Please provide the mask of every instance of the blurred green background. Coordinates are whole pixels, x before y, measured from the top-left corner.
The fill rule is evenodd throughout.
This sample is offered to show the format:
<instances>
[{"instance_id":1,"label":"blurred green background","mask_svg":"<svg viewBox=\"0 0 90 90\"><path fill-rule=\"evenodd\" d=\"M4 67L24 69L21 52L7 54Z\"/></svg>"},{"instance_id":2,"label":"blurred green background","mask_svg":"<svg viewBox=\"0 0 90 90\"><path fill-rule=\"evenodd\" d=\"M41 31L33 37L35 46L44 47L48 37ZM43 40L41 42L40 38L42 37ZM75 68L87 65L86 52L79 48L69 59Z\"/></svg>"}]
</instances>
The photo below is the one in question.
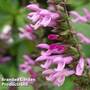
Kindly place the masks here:
<instances>
[{"instance_id":1,"label":"blurred green background","mask_svg":"<svg viewBox=\"0 0 90 90\"><path fill-rule=\"evenodd\" d=\"M15 41L10 47L9 45L9 50L8 54L9 53L13 56L14 56L13 60L11 62L4 64L0 65L0 77L18 77L22 76L27 77L27 75L23 73L18 71L18 65L23 62L23 61L22 57L25 51L29 51L32 54L35 49L35 47L34 42L26 40L19 41L17 37L17 34L18 28L22 27L27 23L26 16L28 12L25 8L26 5L30 3L28 2L31 0L0 0L0 31L2 31L3 27L6 25L10 25L12 28L13 33L13 37ZM68 0L68 2L73 9L77 11L81 14L83 15L83 10L81 9L85 8L89 9L90 12L90 0ZM90 24L79 24L75 23L77 24L72 24L73 29L80 32L84 33L86 36L90 37ZM65 84L61 87L53 87L51 88L50 86L50 89L55 90L73 90L74 86L74 85L71 79L66 79ZM83 45L83 50L88 58L89 56L90 58L90 45ZM18 90L33 90L33 87L31 86L27 86L29 87L18 87ZM6 87L0 86L0 90L8 90L8 87ZM37 0L40 1L43 3L44 3L43 0ZM57 0L60 1L62 0Z\"/></svg>"}]
</instances>

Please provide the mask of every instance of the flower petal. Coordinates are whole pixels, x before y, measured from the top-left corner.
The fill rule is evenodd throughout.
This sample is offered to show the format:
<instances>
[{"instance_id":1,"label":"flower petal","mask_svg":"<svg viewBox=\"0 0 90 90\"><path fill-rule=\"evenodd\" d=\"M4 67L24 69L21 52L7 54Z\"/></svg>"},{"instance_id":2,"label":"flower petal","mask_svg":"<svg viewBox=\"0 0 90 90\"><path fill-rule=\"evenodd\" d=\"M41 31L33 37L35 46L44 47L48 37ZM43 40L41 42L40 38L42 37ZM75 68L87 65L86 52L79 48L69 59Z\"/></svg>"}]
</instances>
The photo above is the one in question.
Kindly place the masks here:
<instances>
[{"instance_id":1,"label":"flower petal","mask_svg":"<svg viewBox=\"0 0 90 90\"><path fill-rule=\"evenodd\" d=\"M81 76L83 72L84 68L84 59L85 58L81 57L78 64L77 63L76 71L76 75Z\"/></svg>"}]
</instances>

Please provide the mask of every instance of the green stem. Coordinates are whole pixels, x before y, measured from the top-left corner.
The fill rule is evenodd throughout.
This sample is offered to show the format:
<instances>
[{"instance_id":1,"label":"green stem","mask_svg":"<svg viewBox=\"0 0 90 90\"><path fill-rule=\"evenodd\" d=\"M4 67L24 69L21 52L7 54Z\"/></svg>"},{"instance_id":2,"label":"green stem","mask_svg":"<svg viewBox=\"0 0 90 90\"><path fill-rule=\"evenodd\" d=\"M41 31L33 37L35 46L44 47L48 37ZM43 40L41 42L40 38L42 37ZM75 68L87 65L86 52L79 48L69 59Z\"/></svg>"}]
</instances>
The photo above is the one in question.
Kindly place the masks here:
<instances>
[{"instance_id":1,"label":"green stem","mask_svg":"<svg viewBox=\"0 0 90 90\"><path fill-rule=\"evenodd\" d=\"M70 31L71 35L74 39L74 40L76 43L76 47L80 56L83 56L82 52L80 48L80 43L79 43L77 38L75 37L77 37L76 34L72 33L74 32L71 26L68 18L69 16L66 5L67 4L67 0L63 0L64 6L64 10L66 14L67 17L66 21Z\"/></svg>"}]
</instances>

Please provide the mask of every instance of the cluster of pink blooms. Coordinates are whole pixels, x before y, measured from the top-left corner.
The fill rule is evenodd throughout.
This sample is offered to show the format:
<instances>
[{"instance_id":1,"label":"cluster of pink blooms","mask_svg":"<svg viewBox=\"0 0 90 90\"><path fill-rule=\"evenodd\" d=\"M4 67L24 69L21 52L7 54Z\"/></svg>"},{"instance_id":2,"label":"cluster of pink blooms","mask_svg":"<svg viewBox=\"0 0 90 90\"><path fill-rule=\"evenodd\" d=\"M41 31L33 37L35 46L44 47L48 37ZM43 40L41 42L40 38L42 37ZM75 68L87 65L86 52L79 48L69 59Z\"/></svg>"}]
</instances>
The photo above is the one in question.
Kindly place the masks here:
<instances>
[{"instance_id":1,"label":"cluster of pink blooms","mask_svg":"<svg viewBox=\"0 0 90 90\"><path fill-rule=\"evenodd\" d=\"M85 58L81 57L76 67L76 70L73 70L69 68L66 68L66 65L70 64L71 62L72 64L73 58L72 56L64 56L63 53L65 49L66 48L62 45L56 44L47 45L49 44L39 44L37 47L42 49L41 54L41 56L37 57L34 62L34 60L33 60L27 55L24 56L25 61L23 65L22 63L20 66L20 70L24 71L22 72L26 72L30 73L30 74L32 78L36 78L37 75L36 72L34 72L32 67L36 65L34 64L38 62L42 62L45 64L41 64L41 66L43 69L42 75L43 74L45 76L46 80L50 81L55 85L60 86L64 83L65 77L69 76L73 74L75 74L79 76L81 76L83 72L84 68L84 59ZM88 58L88 62L90 62L89 60ZM52 67L53 65L53 69Z\"/></svg>"},{"instance_id":2,"label":"cluster of pink blooms","mask_svg":"<svg viewBox=\"0 0 90 90\"><path fill-rule=\"evenodd\" d=\"M33 81L25 81L29 84L33 84L34 83L37 76L37 74L33 69L33 68L35 65L35 63L33 59L28 55L24 55L24 61L25 59L24 63L19 66L20 70L21 71L26 73L33 79L35 80Z\"/></svg>"},{"instance_id":3,"label":"cluster of pink blooms","mask_svg":"<svg viewBox=\"0 0 90 90\"><path fill-rule=\"evenodd\" d=\"M42 44L38 44L37 47L41 49L41 55L34 60L33 60L27 55L24 56L25 61L23 65L22 63L20 66L20 69L25 72L29 72L30 73L32 77L36 78L36 76L37 76L35 72L34 72L32 67L35 66L36 63L40 62L44 63L40 65L43 70L42 73L45 76L46 80L47 80L51 82L55 85L60 86L64 83L65 77L75 74L75 75L80 76L82 75L84 68L84 58L85 57L81 56L77 65L76 64L76 68L72 69L68 67L67 66L67 65L72 63L74 59L73 56L66 55L64 54L66 46L63 44L59 43L55 43L51 44L41 43ZM38 4L31 4L26 7L33 12L31 12L28 15L28 19L32 21L32 24L26 26L25 31L23 31L21 36L24 37L25 37L31 40L35 39L35 35L34 34L36 30L42 27L53 27L53 28L57 25L57 21L60 17L60 15L56 12L52 12L46 9L44 9L40 8ZM86 15L84 17L79 15L78 13L72 11L71 14L76 17L76 18L71 21L78 22L86 22L90 19L89 15L90 15L88 11L85 8L84 10ZM90 39L86 38L84 35L80 33L76 33L77 37L78 36L82 43L85 43L90 44ZM50 34L49 36L48 34L48 39L53 40L58 40L59 36L60 35L54 34ZM90 66L90 59L87 60L87 61Z\"/></svg>"},{"instance_id":4,"label":"cluster of pink blooms","mask_svg":"<svg viewBox=\"0 0 90 90\"><path fill-rule=\"evenodd\" d=\"M40 5L33 4L31 4L27 6L27 8L33 11L33 13L32 11L29 15L28 13L28 19L32 21L33 25L32 23L32 26L35 30L39 28L40 27L47 27L47 26L51 27L55 27L57 23L56 21L59 17L59 14L55 12L50 12L50 11L46 9L42 9L38 6Z\"/></svg>"},{"instance_id":5,"label":"cluster of pink blooms","mask_svg":"<svg viewBox=\"0 0 90 90\"><path fill-rule=\"evenodd\" d=\"M34 40L36 37L35 38L33 27L32 29L31 25L27 25L23 28L25 29L20 29L21 33L20 34L20 38L25 38L30 40Z\"/></svg>"},{"instance_id":6,"label":"cluster of pink blooms","mask_svg":"<svg viewBox=\"0 0 90 90\"><path fill-rule=\"evenodd\" d=\"M74 17L72 20L72 22L75 22L86 23L90 21L90 11L89 13L88 9L84 8L83 10L85 14L86 15L82 16L78 13L75 11L71 11L70 13L72 17Z\"/></svg>"},{"instance_id":7,"label":"cluster of pink blooms","mask_svg":"<svg viewBox=\"0 0 90 90\"><path fill-rule=\"evenodd\" d=\"M44 76L45 74L46 80L50 81L55 85L60 86L64 83L65 77L75 74L75 75L80 76L83 74L84 66L84 59L85 61L84 57L81 56L78 63L76 67L76 69L71 69L66 67L66 65L67 65L73 62L74 58L73 60L73 56L66 56L63 54L65 50L65 45L55 44L47 45L49 44L40 44L36 47L38 47L42 49L41 53L41 57L40 55L36 60L36 62L44 62L44 64L41 64L41 68L42 67L44 71L42 73ZM90 65L90 59L87 59L88 64ZM53 69L52 67L53 65Z\"/></svg>"},{"instance_id":8,"label":"cluster of pink blooms","mask_svg":"<svg viewBox=\"0 0 90 90\"><path fill-rule=\"evenodd\" d=\"M36 73L34 71L33 73L33 68L32 68L35 64L34 60L29 56L28 55L24 55L24 61L25 59L24 64L21 64L20 67L21 71L29 73L31 73L31 77L34 78L36 77Z\"/></svg>"},{"instance_id":9,"label":"cluster of pink blooms","mask_svg":"<svg viewBox=\"0 0 90 90\"><path fill-rule=\"evenodd\" d=\"M41 27L55 27L57 24L57 19L58 19L60 15L58 13L49 11L50 10L40 8L38 4L31 4L27 6L27 9L31 10L32 12L29 13L27 17L28 19L32 21L32 24L28 25L24 26L26 27L21 31L20 37L22 37L23 39L23 37L31 40L35 39L35 35L34 34L35 30L36 30Z\"/></svg>"}]
</instances>

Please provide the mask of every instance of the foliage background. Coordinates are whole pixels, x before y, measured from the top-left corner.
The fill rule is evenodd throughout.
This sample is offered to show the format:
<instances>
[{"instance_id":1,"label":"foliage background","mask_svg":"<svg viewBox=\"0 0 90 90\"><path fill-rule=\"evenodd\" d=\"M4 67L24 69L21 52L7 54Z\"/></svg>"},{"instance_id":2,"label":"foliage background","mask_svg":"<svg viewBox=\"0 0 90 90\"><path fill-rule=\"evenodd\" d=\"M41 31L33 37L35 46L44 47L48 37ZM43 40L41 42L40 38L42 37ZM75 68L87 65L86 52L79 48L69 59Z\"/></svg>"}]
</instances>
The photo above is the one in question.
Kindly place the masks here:
<instances>
[{"instance_id":1,"label":"foliage background","mask_svg":"<svg viewBox=\"0 0 90 90\"><path fill-rule=\"evenodd\" d=\"M18 29L19 27L23 27L25 24L26 22L27 24L26 16L28 12L25 8L26 5L30 3L28 2L31 0L0 0L0 30L1 32L4 26L5 25L10 24L12 27L13 36L14 40L14 44L12 44L9 48L8 54L9 52L13 57L14 55L13 60L8 63L0 65L0 77L18 77L22 76L27 77L27 75L23 73L18 70L18 65L23 62L22 55L23 57L24 52L28 50L31 54L35 50L35 46L34 42L31 41L31 42L27 40L18 40L17 35ZM77 11L81 14L83 15L83 13L82 9L84 8L88 8L90 12L90 0L68 0L68 3L71 5L73 9ZM85 34L86 36L90 37L90 24L79 24L75 23L77 24L72 24L73 28L74 29ZM73 90L74 86L74 84L71 79L66 79L65 84L61 87L50 87L50 89L55 90ZM90 57L90 45L83 45L83 51L85 52L86 56ZM18 90L33 90L33 87L31 86L27 86L29 87L18 87ZM8 90L8 87L0 86L0 90ZM38 1L44 4L45 4L45 2L43 3L43 0L38 0ZM57 0L59 1L61 0Z\"/></svg>"}]
</instances>

